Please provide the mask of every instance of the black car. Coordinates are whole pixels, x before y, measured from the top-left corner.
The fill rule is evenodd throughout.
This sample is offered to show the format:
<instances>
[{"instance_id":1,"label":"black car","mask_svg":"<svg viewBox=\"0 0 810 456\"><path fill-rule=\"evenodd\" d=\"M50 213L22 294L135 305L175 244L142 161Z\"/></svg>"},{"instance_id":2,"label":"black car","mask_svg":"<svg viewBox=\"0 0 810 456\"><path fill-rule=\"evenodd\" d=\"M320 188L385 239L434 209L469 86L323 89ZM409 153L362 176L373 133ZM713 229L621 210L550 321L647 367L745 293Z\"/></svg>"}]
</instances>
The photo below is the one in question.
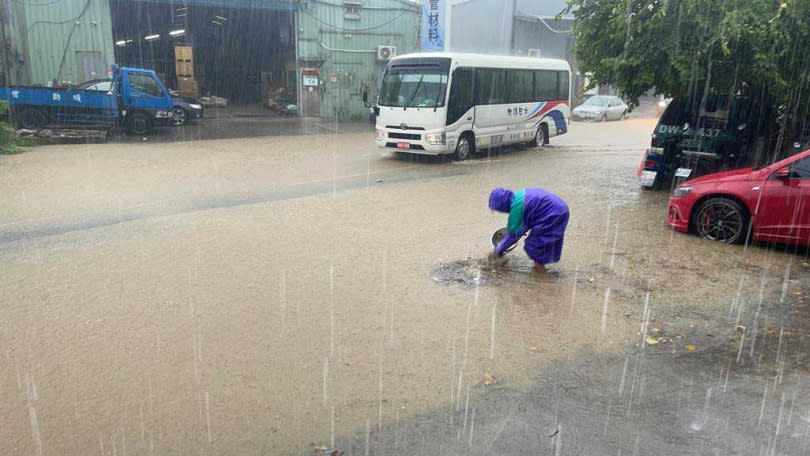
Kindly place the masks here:
<instances>
[{"instance_id":1,"label":"black car","mask_svg":"<svg viewBox=\"0 0 810 456\"><path fill-rule=\"evenodd\" d=\"M204 117L204 110L202 105L193 103L188 100L180 98L173 98L173 125L180 126L185 124L190 121L198 120ZM87 81L77 86L76 89L81 90L109 92L111 88L112 81L108 79L97 79L95 80Z\"/></svg>"}]
</instances>

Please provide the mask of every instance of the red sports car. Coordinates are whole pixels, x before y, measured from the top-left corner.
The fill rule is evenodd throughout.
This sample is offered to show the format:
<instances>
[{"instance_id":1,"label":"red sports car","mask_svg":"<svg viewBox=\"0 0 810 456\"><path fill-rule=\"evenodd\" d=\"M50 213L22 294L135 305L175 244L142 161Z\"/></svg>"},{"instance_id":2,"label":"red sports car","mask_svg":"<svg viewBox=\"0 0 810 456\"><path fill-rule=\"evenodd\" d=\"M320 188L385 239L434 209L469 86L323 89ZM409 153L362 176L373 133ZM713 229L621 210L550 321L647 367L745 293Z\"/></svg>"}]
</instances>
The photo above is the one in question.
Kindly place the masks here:
<instances>
[{"instance_id":1,"label":"red sports car","mask_svg":"<svg viewBox=\"0 0 810 456\"><path fill-rule=\"evenodd\" d=\"M687 181L676 188L670 198L667 221L676 231L693 232L706 239L727 243L741 243L748 239L777 243L810 245L810 149L766 167L738 169L711 174Z\"/></svg>"}]
</instances>

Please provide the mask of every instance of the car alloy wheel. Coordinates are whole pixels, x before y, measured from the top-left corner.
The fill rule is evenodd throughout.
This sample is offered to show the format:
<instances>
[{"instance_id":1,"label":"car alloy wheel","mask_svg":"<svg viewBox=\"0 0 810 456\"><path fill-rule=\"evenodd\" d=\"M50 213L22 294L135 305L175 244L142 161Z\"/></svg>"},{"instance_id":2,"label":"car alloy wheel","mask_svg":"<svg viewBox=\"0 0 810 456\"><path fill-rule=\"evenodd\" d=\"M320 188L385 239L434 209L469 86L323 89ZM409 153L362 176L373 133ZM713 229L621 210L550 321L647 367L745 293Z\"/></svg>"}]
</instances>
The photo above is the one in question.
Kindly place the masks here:
<instances>
[{"instance_id":1,"label":"car alloy wheel","mask_svg":"<svg viewBox=\"0 0 810 456\"><path fill-rule=\"evenodd\" d=\"M700 206L695 219L695 227L699 235L705 239L730 244L740 242L745 236L747 217L739 204L734 201L723 198L715 198L707 201Z\"/></svg>"}]
</instances>

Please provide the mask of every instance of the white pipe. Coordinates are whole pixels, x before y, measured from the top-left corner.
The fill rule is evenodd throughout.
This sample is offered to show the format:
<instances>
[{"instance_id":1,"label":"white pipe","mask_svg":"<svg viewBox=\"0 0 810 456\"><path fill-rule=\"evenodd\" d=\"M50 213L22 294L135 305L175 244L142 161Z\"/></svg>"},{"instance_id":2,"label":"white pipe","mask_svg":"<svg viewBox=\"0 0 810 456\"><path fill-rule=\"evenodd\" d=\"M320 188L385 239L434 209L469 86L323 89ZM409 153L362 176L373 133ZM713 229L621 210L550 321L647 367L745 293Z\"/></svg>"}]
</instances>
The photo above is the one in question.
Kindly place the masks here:
<instances>
[{"instance_id":1,"label":"white pipe","mask_svg":"<svg viewBox=\"0 0 810 456\"><path fill-rule=\"evenodd\" d=\"M320 45L323 49L334 52L359 53L372 53L376 54L377 50L376 49L372 50L353 50L343 49L331 48L327 46L323 43L319 42Z\"/></svg>"}]
</instances>

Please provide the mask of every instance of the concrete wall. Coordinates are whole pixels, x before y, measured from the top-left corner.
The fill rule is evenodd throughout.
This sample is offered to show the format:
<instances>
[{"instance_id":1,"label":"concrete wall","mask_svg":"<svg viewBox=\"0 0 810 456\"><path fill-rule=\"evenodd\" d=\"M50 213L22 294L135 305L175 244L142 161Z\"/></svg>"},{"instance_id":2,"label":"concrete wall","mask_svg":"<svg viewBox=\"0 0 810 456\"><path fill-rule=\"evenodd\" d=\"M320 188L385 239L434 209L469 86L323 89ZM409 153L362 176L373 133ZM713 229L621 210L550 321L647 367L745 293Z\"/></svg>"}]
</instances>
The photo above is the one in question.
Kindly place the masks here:
<instances>
[{"instance_id":1,"label":"concrete wall","mask_svg":"<svg viewBox=\"0 0 810 456\"><path fill-rule=\"evenodd\" d=\"M539 16L547 18L553 18L566 7L566 0L517 0L517 8L518 12L526 14ZM571 18L570 14L569 16L565 16L565 18Z\"/></svg>"},{"instance_id":2,"label":"concrete wall","mask_svg":"<svg viewBox=\"0 0 810 456\"><path fill-rule=\"evenodd\" d=\"M353 19L341 0L303 0L298 11L298 47L299 81L302 68L315 68L319 70L322 83L319 91L321 117L359 120L367 118L368 112L362 101L362 87L370 87L372 97L376 94L379 78L388 62L377 61L377 47L381 45L397 46L398 55L419 51L421 11L419 4L403 0L364 0L358 9L359 17ZM338 79L333 83L332 74Z\"/></svg>"},{"instance_id":3,"label":"concrete wall","mask_svg":"<svg viewBox=\"0 0 810 456\"><path fill-rule=\"evenodd\" d=\"M469 52L506 55L511 54L511 35L514 0L471 0L465 3L449 6L452 17L451 23L450 50L454 52Z\"/></svg>"},{"instance_id":4,"label":"concrete wall","mask_svg":"<svg viewBox=\"0 0 810 456\"><path fill-rule=\"evenodd\" d=\"M542 57L562 59L572 62L573 58L571 50L574 42L573 34L569 33L571 24L569 20L534 19L529 17L518 17L515 21L515 30L514 53L520 55L527 55L529 49L540 49Z\"/></svg>"},{"instance_id":5,"label":"concrete wall","mask_svg":"<svg viewBox=\"0 0 810 456\"><path fill-rule=\"evenodd\" d=\"M452 15L450 45L451 51L497 54L525 54L526 49L546 47L550 49L545 54L549 57L566 58L567 40L551 32L538 21L533 24L519 22L514 26L513 16L535 16L546 18L548 22L565 8L566 4L565 0L468 0L450 6ZM569 21L563 21L565 29L570 27Z\"/></svg>"},{"instance_id":6,"label":"concrete wall","mask_svg":"<svg viewBox=\"0 0 810 456\"><path fill-rule=\"evenodd\" d=\"M53 80L75 83L83 82L90 73L90 68L97 69L95 76L102 79L114 61L109 0L62 0L58 2L23 2L8 0L0 0L4 13L3 29L5 36L2 43L3 59L12 62L7 70L9 79L16 84L46 84Z\"/></svg>"}]
</instances>

